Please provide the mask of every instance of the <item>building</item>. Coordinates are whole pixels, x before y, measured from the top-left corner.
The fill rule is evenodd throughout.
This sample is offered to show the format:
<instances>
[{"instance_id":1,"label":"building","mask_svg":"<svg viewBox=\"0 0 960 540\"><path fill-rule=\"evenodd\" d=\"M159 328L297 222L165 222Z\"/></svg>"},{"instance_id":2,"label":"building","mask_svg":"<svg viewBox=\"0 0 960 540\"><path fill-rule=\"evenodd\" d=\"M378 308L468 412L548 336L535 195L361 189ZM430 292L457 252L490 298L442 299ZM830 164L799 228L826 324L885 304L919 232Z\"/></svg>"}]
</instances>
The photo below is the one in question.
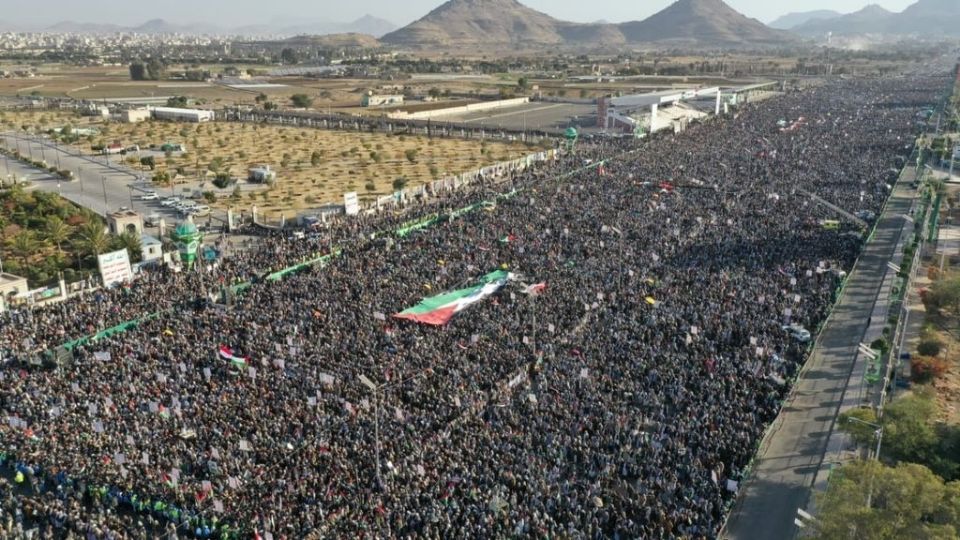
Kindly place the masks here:
<instances>
[{"instance_id":1,"label":"building","mask_svg":"<svg viewBox=\"0 0 960 540\"><path fill-rule=\"evenodd\" d=\"M394 105L404 104L404 96L399 94L389 94L377 95L369 92L363 95L361 103L362 107L370 107Z\"/></svg>"},{"instance_id":2,"label":"building","mask_svg":"<svg viewBox=\"0 0 960 540\"><path fill-rule=\"evenodd\" d=\"M248 181L262 183L268 182L276 180L276 172L270 169L269 165L264 165L262 166L248 169Z\"/></svg>"},{"instance_id":3,"label":"building","mask_svg":"<svg viewBox=\"0 0 960 540\"><path fill-rule=\"evenodd\" d=\"M702 100L704 96L715 96L714 114L720 114L720 89L716 87L693 90L674 90L617 97L603 97L597 100L597 127L610 131L639 134L651 133L665 129L676 131L682 131L690 121L706 116L705 112L696 109L690 102L697 100Z\"/></svg>"},{"instance_id":4,"label":"building","mask_svg":"<svg viewBox=\"0 0 960 540\"><path fill-rule=\"evenodd\" d=\"M140 109L130 109L121 111L117 116L120 121L127 123L136 123L145 121L151 118L151 110L144 108Z\"/></svg>"},{"instance_id":5,"label":"building","mask_svg":"<svg viewBox=\"0 0 960 540\"><path fill-rule=\"evenodd\" d=\"M143 234L141 237L142 259L144 263L161 260L163 256L162 246L162 242L157 238L147 234Z\"/></svg>"},{"instance_id":6,"label":"building","mask_svg":"<svg viewBox=\"0 0 960 540\"><path fill-rule=\"evenodd\" d=\"M160 120L191 122L199 123L213 121L215 118L215 113L209 110L163 107L155 107L151 109L154 118Z\"/></svg>"},{"instance_id":7,"label":"building","mask_svg":"<svg viewBox=\"0 0 960 540\"><path fill-rule=\"evenodd\" d=\"M0 312L5 311L7 306L12 298L27 293L29 289L26 278L7 273L0 273Z\"/></svg>"},{"instance_id":8,"label":"building","mask_svg":"<svg viewBox=\"0 0 960 540\"><path fill-rule=\"evenodd\" d=\"M118 235L124 232L129 232L138 235L142 235L143 231L143 221L141 215L134 211L129 209L121 209L121 210L108 214L107 219L109 229L112 234Z\"/></svg>"}]
</instances>

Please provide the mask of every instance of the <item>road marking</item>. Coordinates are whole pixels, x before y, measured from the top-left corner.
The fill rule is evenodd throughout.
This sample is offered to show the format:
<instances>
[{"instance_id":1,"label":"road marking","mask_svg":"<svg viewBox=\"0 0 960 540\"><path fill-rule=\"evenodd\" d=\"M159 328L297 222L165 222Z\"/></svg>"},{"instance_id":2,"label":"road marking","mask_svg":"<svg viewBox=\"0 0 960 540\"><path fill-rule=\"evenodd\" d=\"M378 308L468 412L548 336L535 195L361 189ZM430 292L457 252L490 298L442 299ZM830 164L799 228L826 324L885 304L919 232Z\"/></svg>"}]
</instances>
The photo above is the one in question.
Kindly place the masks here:
<instances>
[{"instance_id":1,"label":"road marking","mask_svg":"<svg viewBox=\"0 0 960 540\"><path fill-rule=\"evenodd\" d=\"M888 262L887 264L890 269L899 274L901 270L900 266L897 265L892 262Z\"/></svg>"}]
</instances>

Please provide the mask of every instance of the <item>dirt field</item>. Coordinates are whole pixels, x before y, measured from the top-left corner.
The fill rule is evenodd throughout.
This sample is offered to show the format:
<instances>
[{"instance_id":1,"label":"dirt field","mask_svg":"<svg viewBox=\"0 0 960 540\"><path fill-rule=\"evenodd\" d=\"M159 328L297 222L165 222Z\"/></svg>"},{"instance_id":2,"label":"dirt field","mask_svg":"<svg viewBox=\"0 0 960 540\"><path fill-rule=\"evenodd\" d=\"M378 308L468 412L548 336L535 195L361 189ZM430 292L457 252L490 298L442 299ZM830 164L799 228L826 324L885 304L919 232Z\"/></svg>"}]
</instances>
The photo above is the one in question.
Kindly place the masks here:
<instances>
[{"instance_id":1,"label":"dirt field","mask_svg":"<svg viewBox=\"0 0 960 540\"><path fill-rule=\"evenodd\" d=\"M178 184L203 182L202 189L218 192L221 197L215 205L223 207L233 204L254 205L268 211L294 215L298 210L317 207L321 203L342 201L343 192L356 191L365 199L394 192L394 180L403 177L410 188L443 177L477 169L501 161L510 160L540 150L525 145L378 134L340 132L265 125L230 123L191 124L187 123L149 122L134 124L110 123L64 111L0 112L0 125L5 129L21 128L25 125L36 131L43 131L69 123L76 127L96 127L101 131L98 136L81 139L75 148L92 154L91 146L118 142L126 146L139 145L145 157L148 148L169 142L186 144L186 153L153 153L157 172L168 172ZM219 191L211 184L217 172L227 172L245 184L248 168L267 164L278 173L274 188L246 192L252 186L244 185L242 200L231 199L233 187ZM132 168L140 167L136 157L130 155L125 159Z\"/></svg>"}]
</instances>

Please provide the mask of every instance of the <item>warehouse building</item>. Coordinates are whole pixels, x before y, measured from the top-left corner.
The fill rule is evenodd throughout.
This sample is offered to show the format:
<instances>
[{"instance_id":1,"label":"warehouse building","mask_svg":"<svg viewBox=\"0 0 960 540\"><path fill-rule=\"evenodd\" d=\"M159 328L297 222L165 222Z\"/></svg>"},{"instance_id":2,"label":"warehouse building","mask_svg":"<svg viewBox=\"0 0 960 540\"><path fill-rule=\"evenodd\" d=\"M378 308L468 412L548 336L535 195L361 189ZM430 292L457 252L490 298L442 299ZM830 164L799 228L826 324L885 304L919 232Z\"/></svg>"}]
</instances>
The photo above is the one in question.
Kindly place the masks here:
<instances>
[{"instance_id":1,"label":"warehouse building","mask_svg":"<svg viewBox=\"0 0 960 540\"><path fill-rule=\"evenodd\" d=\"M154 119L197 123L213 121L215 117L214 112L209 110L191 109L164 107L156 107L151 109Z\"/></svg>"}]
</instances>

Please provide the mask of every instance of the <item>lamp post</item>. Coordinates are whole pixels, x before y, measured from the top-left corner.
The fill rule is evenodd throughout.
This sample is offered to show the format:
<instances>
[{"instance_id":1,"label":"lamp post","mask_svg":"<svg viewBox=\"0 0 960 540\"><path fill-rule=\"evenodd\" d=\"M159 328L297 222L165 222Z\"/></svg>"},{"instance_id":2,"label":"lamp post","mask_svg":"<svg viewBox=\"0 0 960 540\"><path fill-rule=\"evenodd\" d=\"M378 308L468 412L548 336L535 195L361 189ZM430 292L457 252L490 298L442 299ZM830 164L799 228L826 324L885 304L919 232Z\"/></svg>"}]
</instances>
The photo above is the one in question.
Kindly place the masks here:
<instances>
[{"instance_id":1,"label":"lamp post","mask_svg":"<svg viewBox=\"0 0 960 540\"><path fill-rule=\"evenodd\" d=\"M880 425L862 420L854 417L847 417L847 420L874 428L874 435L877 441L873 459L879 462L879 458L883 434L883 427ZM872 474L866 502L867 508L870 508L874 486L873 477Z\"/></svg>"}]
</instances>

